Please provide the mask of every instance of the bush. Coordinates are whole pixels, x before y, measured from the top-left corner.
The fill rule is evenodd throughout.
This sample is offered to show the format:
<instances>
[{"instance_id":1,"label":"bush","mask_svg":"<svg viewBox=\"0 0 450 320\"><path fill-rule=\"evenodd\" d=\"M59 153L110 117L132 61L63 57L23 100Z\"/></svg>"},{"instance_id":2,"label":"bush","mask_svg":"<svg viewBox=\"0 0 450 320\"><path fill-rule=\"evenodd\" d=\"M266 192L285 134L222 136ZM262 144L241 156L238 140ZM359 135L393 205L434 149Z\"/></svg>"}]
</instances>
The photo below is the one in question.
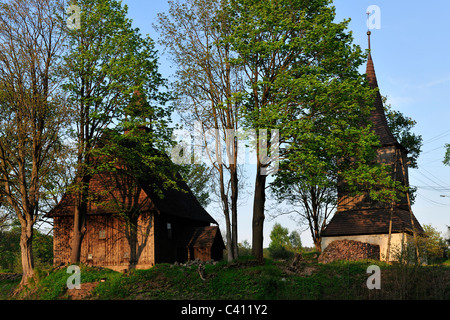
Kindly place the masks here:
<instances>
[{"instance_id":1,"label":"bush","mask_svg":"<svg viewBox=\"0 0 450 320\"><path fill-rule=\"evenodd\" d=\"M285 247L280 245L274 245L269 247L269 254L272 259L286 259L284 260L292 259L294 255L294 252L289 250Z\"/></svg>"},{"instance_id":2,"label":"bush","mask_svg":"<svg viewBox=\"0 0 450 320\"><path fill-rule=\"evenodd\" d=\"M20 245L20 235L21 231L19 226L15 226L8 231L0 231L0 252L2 253L0 256L0 270L2 270L10 272L21 273L22 269ZM33 255L35 266L41 268L51 266L53 262L53 237L45 234L34 228L33 243L32 245L33 249Z\"/></svg>"}]
</instances>

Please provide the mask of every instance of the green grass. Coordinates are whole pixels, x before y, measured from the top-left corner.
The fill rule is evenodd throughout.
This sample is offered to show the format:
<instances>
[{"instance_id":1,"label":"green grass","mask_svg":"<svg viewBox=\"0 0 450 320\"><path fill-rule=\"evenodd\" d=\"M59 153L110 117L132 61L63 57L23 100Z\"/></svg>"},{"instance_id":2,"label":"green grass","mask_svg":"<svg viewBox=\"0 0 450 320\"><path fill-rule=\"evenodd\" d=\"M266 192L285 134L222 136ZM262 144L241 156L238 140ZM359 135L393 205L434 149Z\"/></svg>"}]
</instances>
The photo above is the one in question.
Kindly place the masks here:
<instances>
[{"instance_id":1,"label":"green grass","mask_svg":"<svg viewBox=\"0 0 450 320\"><path fill-rule=\"evenodd\" d=\"M201 279L197 271L197 266L186 267L161 264L147 270L135 270L124 274L105 269L94 268L81 265L81 283L98 282L97 286L90 292L89 299L108 300L211 300L219 299L242 300L300 300L343 299L349 300L390 299L438 299L449 300L449 279L450 267L445 265L435 266L418 266L390 265L377 261L347 262L336 262L325 265L319 264L315 261L309 261L302 264L295 274L289 267L289 262L275 262L266 258L264 265L248 258L243 258L233 263L221 262L215 265L205 265L205 280ZM66 284L69 275L66 268L37 272L38 283L22 298L44 300L70 299ZM382 290L369 290L366 285L367 277L367 266L377 264L381 269ZM0 299L11 299L10 294L19 281L0 281Z\"/></svg>"}]
</instances>

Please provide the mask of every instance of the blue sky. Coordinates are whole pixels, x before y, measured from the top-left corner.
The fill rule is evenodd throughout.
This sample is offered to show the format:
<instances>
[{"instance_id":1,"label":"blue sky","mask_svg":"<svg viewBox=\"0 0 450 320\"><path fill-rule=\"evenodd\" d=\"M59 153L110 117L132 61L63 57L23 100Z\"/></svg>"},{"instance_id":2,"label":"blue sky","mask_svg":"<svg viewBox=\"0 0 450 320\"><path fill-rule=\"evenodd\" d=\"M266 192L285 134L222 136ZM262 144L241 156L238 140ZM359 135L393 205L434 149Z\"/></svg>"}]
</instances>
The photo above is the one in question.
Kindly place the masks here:
<instances>
[{"instance_id":1,"label":"blue sky","mask_svg":"<svg viewBox=\"0 0 450 320\"><path fill-rule=\"evenodd\" d=\"M353 31L354 43L367 50L367 8L372 5L380 7L381 29L373 29L371 38L372 54L381 94L387 96L392 107L417 121L414 133L422 135L424 143L419 161L419 170L409 170L410 184L419 187L417 199L412 210L421 224L430 224L444 234L447 230L446 226L450 224L450 168L442 164L445 151L444 147L445 143L450 143L450 61L449 57L450 47L450 1L438 0L419 1L415 0L397 0L393 1L381 0L334 0L337 21L350 18L349 30ZM149 33L156 42L158 35L151 25L156 21L157 13L167 11L168 5L166 0L122 0L129 8L129 16L144 35ZM246 239L251 242L252 197L250 195L239 210L239 241ZM265 230L265 247L269 242L269 235L274 223L278 222L291 230L304 230L288 217L282 217L274 220L266 219ZM174 70L160 49L160 72L168 79ZM303 231L302 241L305 246L313 246L309 231ZM219 212L210 212L219 222L223 221ZM253 175L249 174L249 181L254 181ZM366 71L363 65L361 72ZM446 194L447 198L439 197Z\"/></svg>"}]
</instances>

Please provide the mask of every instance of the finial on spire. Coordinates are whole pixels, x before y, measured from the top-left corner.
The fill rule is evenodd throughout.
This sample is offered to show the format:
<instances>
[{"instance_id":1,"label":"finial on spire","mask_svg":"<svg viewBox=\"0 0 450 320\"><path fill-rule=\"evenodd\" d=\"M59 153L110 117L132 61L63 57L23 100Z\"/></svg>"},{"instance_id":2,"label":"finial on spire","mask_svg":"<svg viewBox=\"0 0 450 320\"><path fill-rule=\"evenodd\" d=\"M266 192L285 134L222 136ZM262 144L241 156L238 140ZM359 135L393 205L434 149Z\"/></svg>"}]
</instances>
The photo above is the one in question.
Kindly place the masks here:
<instances>
[{"instance_id":1,"label":"finial on spire","mask_svg":"<svg viewBox=\"0 0 450 320\"><path fill-rule=\"evenodd\" d=\"M369 54L371 50L371 37L370 39L371 34L370 27L367 32L368 38L368 44ZM371 13L370 12L366 12L368 21L369 21L370 15ZM369 26L369 23L366 24Z\"/></svg>"}]
</instances>

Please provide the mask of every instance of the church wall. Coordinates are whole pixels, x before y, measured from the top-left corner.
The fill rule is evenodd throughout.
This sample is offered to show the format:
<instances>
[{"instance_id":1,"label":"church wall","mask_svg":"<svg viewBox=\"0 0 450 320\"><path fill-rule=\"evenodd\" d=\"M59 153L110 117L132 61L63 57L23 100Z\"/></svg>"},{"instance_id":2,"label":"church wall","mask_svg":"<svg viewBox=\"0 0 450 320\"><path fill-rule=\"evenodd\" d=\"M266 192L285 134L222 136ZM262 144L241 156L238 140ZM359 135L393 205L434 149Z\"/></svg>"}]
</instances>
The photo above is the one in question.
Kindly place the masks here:
<instances>
[{"instance_id":1,"label":"church wall","mask_svg":"<svg viewBox=\"0 0 450 320\"><path fill-rule=\"evenodd\" d=\"M343 236L327 237L323 237L321 241L321 248L323 252L328 245L332 242L336 240L351 240L358 241L375 245L379 245L380 249L380 257L382 261L386 261L386 256L388 241L388 234L375 234L371 235L355 235ZM391 238L390 261L394 261L395 256L399 253L402 247L402 243L407 240L407 235L404 233L395 233L391 234Z\"/></svg>"},{"instance_id":2,"label":"church wall","mask_svg":"<svg viewBox=\"0 0 450 320\"><path fill-rule=\"evenodd\" d=\"M138 219L137 226L137 237L132 237L129 228L124 220L111 215L107 216L88 216L87 225L87 232L83 240L81 250L81 262L91 265L105 267L120 271L131 268L149 268L155 264L154 233L152 219L152 215L143 215ZM70 260L73 230L73 217L69 216L54 218L54 265L68 264Z\"/></svg>"}]
</instances>

